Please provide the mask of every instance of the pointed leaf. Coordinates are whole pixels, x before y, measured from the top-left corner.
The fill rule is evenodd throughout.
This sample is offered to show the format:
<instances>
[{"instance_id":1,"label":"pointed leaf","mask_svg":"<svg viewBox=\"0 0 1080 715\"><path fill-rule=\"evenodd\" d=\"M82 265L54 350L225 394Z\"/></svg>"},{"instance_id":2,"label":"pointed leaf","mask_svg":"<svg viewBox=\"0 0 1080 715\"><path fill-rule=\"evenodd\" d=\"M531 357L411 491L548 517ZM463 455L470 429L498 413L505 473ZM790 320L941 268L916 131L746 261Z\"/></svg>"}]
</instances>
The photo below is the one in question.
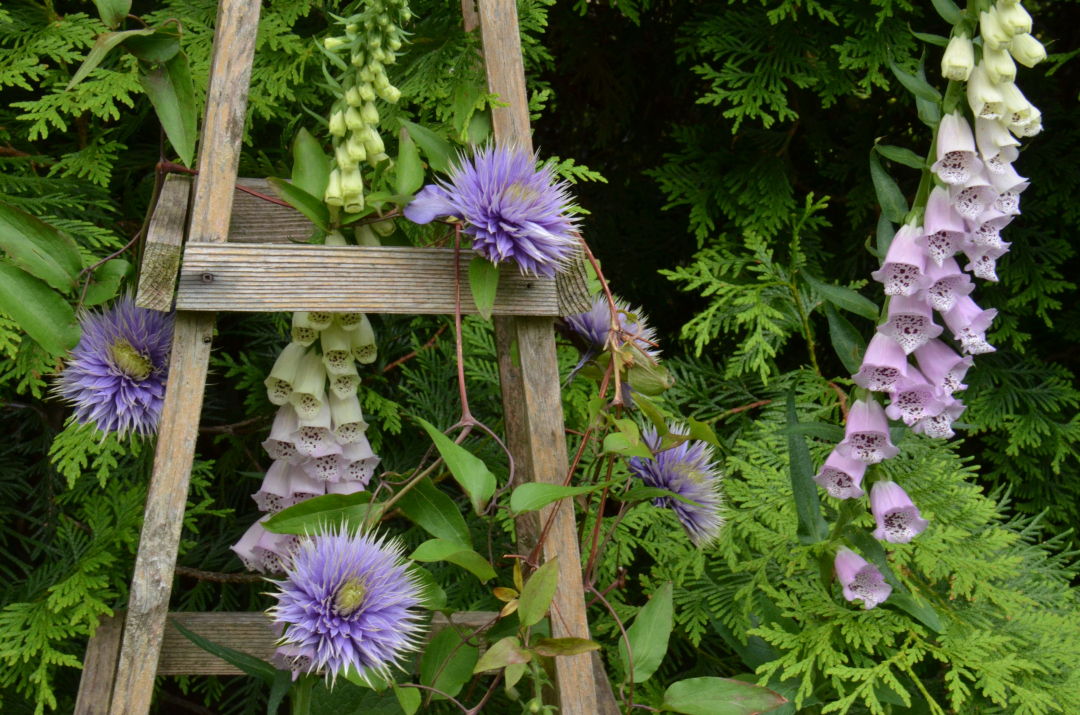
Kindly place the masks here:
<instances>
[{"instance_id":1,"label":"pointed leaf","mask_svg":"<svg viewBox=\"0 0 1080 715\"><path fill-rule=\"evenodd\" d=\"M466 130L471 120L482 91L471 77L458 82L454 90L453 101L453 125L460 139L464 140L466 136Z\"/></svg>"},{"instance_id":2,"label":"pointed leaf","mask_svg":"<svg viewBox=\"0 0 1080 715\"><path fill-rule=\"evenodd\" d=\"M271 690L268 698L267 715L277 715L280 706L289 690L292 686L292 674L290 670L278 670L271 686Z\"/></svg>"},{"instance_id":3,"label":"pointed leaf","mask_svg":"<svg viewBox=\"0 0 1080 715\"><path fill-rule=\"evenodd\" d=\"M455 479L469 497L477 514L482 513L496 487L496 478L488 469L484 462L449 438L432 425L421 418L415 417L428 433Z\"/></svg>"},{"instance_id":4,"label":"pointed leaf","mask_svg":"<svg viewBox=\"0 0 1080 715\"><path fill-rule=\"evenodd\" d=\"M890 160L918 170L925 169L927 165L925 159L919 156L914 152L908 149L893 146L877 144L874 149L881 155Z\"/></svg>"},{"instance_id":5,"label":"pointed leaf","mask_svg":"<svg viewBox=\"0 0 1080 715\"><path fill-rule=\"evenodd\" d=\"M866 350L866 344L860 332L844 317L835 309L831 303L826 303L825 308L830 330L830 336L833 346L845 368L853 375L857 373L861 367L863 356Z\"/></svg>"},{"instance_id":6,"label":"pointed leaf","mask_svg":"<svg viewBox=\"0 0 1080 715\"><path fill-rule=\"evenodd\" d=\"M327 207L320 198L317 198L299 187L276 177L269 177L267 181L278 196L302 213L317 226L325 231L329 231L330 215Z\"/></svg>"},{"instance_id":7,"label":"pointed leaf","mask_svg":"<svg viewBox=\"0 0 1080 715\"><path fill-rule=\"evenodd\" d=\"M688 435L691 439L703 441L718 449L722 449L719 441L711 427L707 423L701 422L692 417L687 419L690 427Z\"/></svg>"},{"instance_id":8,"label":"pointed leaf","mask_svg":"<svg viewBox=\"0 0 1080 715\"><path fill-rule=\"evenodd\" d=\"M540 638L531 647L538 655L549 657L553 657L575 655L601 649L600 644L590 640L573 637L563 638Z\"/></svg>"},{"instance_id":9,"label":"pointed leaf","mask_svg":"<svg viewBox=\"0 0 1080 715\"><path fill-rule=\"evenodd\" d=\"M197 136L197 122L195 94L187 57L182 51L167 61L146 72L145 66L140 66L139 81L154 107L160 122L170 142L184 164L188 167L192 166Z\"/></svg>"},{"instance_id":10,"label":"pointed leaf","mask_svg":"<svg viewBox=\"0 0 1080 715\"><path fill-rule=\"evenodd\" d=\"M468 271L470 286L474 300L479 313L484 320L489 320L495 300L499 276L499 268L490 261L480 256L475 256L470 263Z\"/></svg>"},{"instance_id":11,"label":"pointed leaf","mask_svg":"<svg viewBox=\"0 0 1080 715\"><path fill-rule=\"evenodd\" d=\"M432 539L421 544L408 558L422 562L448 561L468 570L478 577L482 583L494 578L496 574L488 561L471 549L464 549L458 544L437 539Z\"/></svg>"},{"instance_id":12,"label":"pointed leaf","mask_svg":"<svg viewBox=\"0 0 1080 715\"><path fill-rule=\"evenodd\" d=\"M626 435L620 432L611 432L605 438L603 444L603 454L614 453L629 457L634 456L646 459L652 459L653 455L649 448L640 442L636 444L632 443Z\"/></svg>"},{"instance_id":13,"label":"pointed leaf","mask_svg":"<svg viewBox=\"0 0 1080 715\"><path fill-rule=\"evenodd\" d=\"M146 62L155 63L165 62L173 58L181 50L180 33L175 25L169 24L158 28L148 35L143 31L133 31L133 35L124 39L122 46L137 58Z\"/></svg>"},{"instance_id":14,"label":"pointed leaf","mask_svg":"<svg viewBox=\"0 0 1080 715\"><path fill-rule=\"evenodd\" d=\"M943 47L947 47L949 43L949 38L934 34L917 32L912 30L909 25L909 29L914 37L928 43Z\"/></svg>"},{"instance_id":15,"label":"pointed leaf","mask_svg":"<svg viewBox=\"0 0 1080 715\"><path fill-rule=\"evenodd\" d=\"M446 173L454 163L455 154L450 144L444 139L427 128L411 122L401 120L401 124L408 130L410 136L423 151L428 160L428 164L436 171Z\"/></svg>"},{"instance_id":16,"label":"pointed leaf","mask_svg":"<svg viewBox=\"0 0 1080 715\"><path fill-rule=\"evenodd\" d=\"M917 97L927 101L936 102L940 102L942 99L941 93L924 80L909 74L902 69L890 58L889 62L893 73L904 86Z\"/></svg>"},{"instance_id":17,"label":"pointed leaf","mask_svg":"<svg viewBox=\"0 0 1080 715\"><path fill-rule=\"evenodd\" d=\"M40 280L10 263L0 261L0 308L6 313L34 340L45 350L53 356L60 357L77 345L81 336L81 330L73 310L67 301Z\"/></svg>"},{"instance_id":18,"label":"pointed leaf","mask_svg":"<svg viewBox=\"0 0 1080 715\"><path fill-rule=\"evenodd\" d=\"M817 485L813 480L814 472L813 463L804 436L797 434L789 434L788 439L790 475L798 520L797 536L801 544L808 545L824 540L828 538L828 526L822 515L818 496ZM793 383L787 398L787 425L789 429L799 424L796 411L795 399L797 383Z\"/></svg>"},{"instance_id":19,"label":"pointed leaf","mask_svg":"<svg viewBox=\"0 0 1080 715\"><path fill-rule=\"evenodd\" d=\"M521 647L520 640L516 637L506 637L493 644L483 655L474 667L473 673L477 674L487 671L500 669L512 664L524 664L530 662L533 654Z\"/></svg>"},{"instance_id":20,"label":"pointed leaf","mask_svg":"<svg viewBox=\"0 0 1080 715\"><path fill-rule=\"evenodd\" d=\"M803 277L813 290L838 307L839 307L875 321L879 318L879 310L875 303L852 289L841 286L822 283L807 273L802 273Z\"/></svg>"},{"instance_id":21,"label":"pointed leaf","mask_svg":"<svg viewBox=\"0 0 1080 715\"><path fill-rule=\"evenodd\" d=\"M627 630L627 639L619 639L619 652L624 672L630 674L629 655L633 660L633 682L638 683L646 681L653 675L667 654L669 639L673 624L673 587L671 582L665 582L653 595L647 604L639 611L632 624ZM629 640L630 650L628 654L626 640Z\"/></svg>"},{"instance_id":22,"label":"pointed leaf","mask_svg":"<svg viewBox=\"0 0 1080 715\"><path fill-rule=\"evenodd\" d=\"M300 128L293 145L292 185L302 190L319 201L324 194L327 187L330 173L326 155L318 140L304 128Z\"/></svg>"},{"instance_id":23,"label":"pointed leaf","mask_svg":"<svg viewBox=\"0 0 1080 715\"><path fill-rule=\"evenodd\" d=\"M936 128L940 122L942 107L938 101L932 101L916 96L916 104L918 113L920 120L929 127ZM920 62L916 74L917 79L923 82L926 82L925 62L926 56L925 51L920 58Z\"/></svg>"},{"instance_id":24,"label":"pointed leaf","mask_svg":"<svg viewBox=\"0 0 1080 715\"><path fill-rule=\"evenodd\" d=\"M400 133L399 150L396 165L397 172L395 185L397 194L401 195L414 194L424 183L424 170L420 160L419 149L407 130L403 127Z\"/></svg>"},{"instance_id":25,"label":"pointed leaf","mask_svg":"<svg viewBox=\"0 0 1080 715\"><path fill-rule=\"evenodd\" d=\"M634 402L641 411L650 421L657 430L659 437L668 434L669 430L666 420L663 415L651 400L640 394L635 393L631 395Z\"/></svg>"},{"instance_id":26,"label":"pointed leaf","mask_svg":"<svg viewBox=\"0 0 1080 715\"><path fill-rule=\"evenodd\" d=\"M881 207L882 212L891 221L895 223L902 223L909 209L907 202L895 181L882 168L875 152L870 153L870 167L871 175L878 201Z\"/></svg>"},{"instance_id":27,"label":"pointed leaf","mask_svg":"<svg viewBox=\"0 0 1080 715\"><path fill-rule=\"evenodd\" d=\"M686 715L755 715L771 711L787 702L785 698L766 688L738 680L710 677L704 677L677 681L666 690L660 710L664 712L674 712Z\"/></svg>"},{"instance_id":28,"label":"pointed leaf","mask_svg":"<svg viewBox=\"0 0 1080 715\"><path fill-rule=\"evenodd\" d=\"M74 241L64 233L34 216L0 200L0 248L12 263L56 289L69 294L77 287L77 279L83 267L82 258Z\"/></svg>"},{"instance_id":29,"label":"pointed leaf","mask_svg":"<svg viewBox=\"0 0 1080 715\"><path fill-rule=\"evenodd\" d=\"M951 25L955 25L960 22L963 18L962 12L953 0L932 0L933 5L939 14L945 21Z\"/></svg>"},{"instance_id":30,"label":"pointed leaf","mask_svg":"<svg viewBox=\"0 0 1080 715\"><path fill-rule=\"evenodd\" d=\"M126 277L134 274L134 266L127 261L119 258L114 258L101 265L91 273L91 281L86 291L83 305L89 307L101 304L112 298L117 294L121 281Z\"/></svg>"},{"instance_id":31,"label":"pointed leaf","mask_svg":"<svg viewBox=\"0 0 1080 715\"><path fill-rule=\"evenodd\" d=\"M424 649L420 662L420 683L437 689L454 698L472 677L472 673L479 656L478 648L462 640L455 628L446 628L435 635ZM434 699L442 699L437 694Z\"/></svg>"},{"instance_id":32,"label":"pointed leaf","mask_svg":"<svg viewBox=\"0 0 1080 715\"><path fill-rule=\"evenodd\" d=\"M119 26L130 12L131 6L131 0L94 0L100 16L104 24L113 29Z\"/></svg>"},{"instance_id":33,"label":"pointed leaf","mask_svg":"<svg viewBox=\"0 0 1080 715\"><path fill-rule=\"evenodd\" d=\"M103 34L98 37L83 63L67 85L66 90L70 90L84 79L96 68L112 49L126 40L136 37L153 35L155 31L151 29L144 29L121 32L112 32ZM116 27L120 22L109 26Z\"/></svg>"},{"instance_id":34,"label":"pointed leaf","mask_svg":"<svg viewBox=\"0 0 1080 715\"><path fill-rule=\"evenodd\" d=\"M405 715L415 715L421 704L422 700L422 696L419 689L412 687L401 687L395 683L391 683L394 692L399 704Z\"/></svg>"},{"instance_id":35,"label":"pointed leaf","mask_svg":"<svg viewBox=\"0 0 1080 715\"><path fill-rule=\"evenodd\" d=\"M471 538L465 521L454 501L431 482L430 478L425 477L399 499L397 505L408 518L434 536L440 539L458 544L465 548L471 548Z\"/></svg>"},{"instance_id":36,"label":"pointed leaf","mask_svg":"<svg viewBox=\"0 0 1080 715\"><path fill-rule=\"evenodd\" d=\"M191 631L175 620L171 620L174 627L193 643L209 653L232 665L247 674L261 679L268 685L273 685L277 677L278 670L272 665L254 656L215 643Z\"/></svg>"},{"instance_id":37,"label":"pointed leaf","mask_svg":"<svg viewBox=\"0 0 1080 715\"><path fill-rule=\"evenodd\" d=\"M591 485L573 487L535 482L524 483L515 488L511 495L510 504L511 513L516 514L538 510L551 503L561 499L597 491L615 484L617 480Z\"/></svg>"},{"instance_id":38,"label":"pointed leaf","mask_svg":"<svg viewBox=\"0 0 1080 715\"><path fill-rule=\"evenodd\" d=\"M518 613L521 626L528 627L534 625L540 621L546 614L553 598L558 583L558 556L545 563L535 571L525 584L519 602Z\"/></svg>"},{"instance_id":39,"label":"pointed leaf","mask_svg":"<svg viewBox=\"0 0 1080 715\"><path fill-rule=\"evenodd\" d=\"M512 664L507 666L504 672L505 687L508 690L512 688L516 685L527 670L527 664Z\"/></svg>"},{"instance_id":40,"label":"pointed leaf","mask_svg":"<svg viewBox=\"0 0 1080 715\"><path fill-rule=\"evenodd\" d=\"M350 495L336 494L328 494L310 499L278 512L263 523L264 528L271 533L301 535L310 534L330 528L336 528L345 523L357 528L361 525L365 516L370 510L371 492L358 492Z\"/></svg>"}]
</instances>

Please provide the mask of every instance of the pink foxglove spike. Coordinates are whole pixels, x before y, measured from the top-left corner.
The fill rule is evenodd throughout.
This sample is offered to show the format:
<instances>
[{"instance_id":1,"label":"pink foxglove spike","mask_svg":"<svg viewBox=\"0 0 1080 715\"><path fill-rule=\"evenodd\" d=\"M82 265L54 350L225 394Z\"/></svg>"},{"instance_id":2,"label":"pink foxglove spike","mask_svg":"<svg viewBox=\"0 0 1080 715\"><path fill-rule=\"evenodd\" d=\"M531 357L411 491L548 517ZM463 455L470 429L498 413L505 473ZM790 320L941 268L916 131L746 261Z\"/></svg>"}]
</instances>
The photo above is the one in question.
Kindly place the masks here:
<instances>
[{"instance_id":1,"label":"pink foxglove spike","mask_svg":"<svg viewBox=\"0 0 1080 715\"><path fill-rule=\"evenodd\" d=\"M937 416L945 409L946 403L939 398L937 389L915 368L911 368L908 377L900 381L890 393L890 404L886 409L886 414L890 419L902 421L910 427L923 418Z\"/></svg>"},{"instance_id":2,"label":"pink foxglove spike","mask_svg":"<svg viewBox=\"0 0 1080 715\"><path fill-rule=\"evenodd\" d=\"M912 431L918 434L924 434L928 437L936 439L951 439L955 434L952 428L952 424L965 410L966 406L959 400L949 396L945 409L939 415L923 418L912 427Z\"/></svg>"},{"instance_id":3,"label":"pink foxglove spike","mask_svg":"<svg viewBox=\"0 0 1080 715\"><path fill-rule=\"evenodd\" d=\"M901 379L907 376L909 366L906 354L896 341L879 332L871 340L864 355L860 370L852 378L856 384L872 391L884 392L888 391Z\"/></svg>"},{"instance_id":4,"label":"pink foxglove spike","mask_svg":"<svg viewBox=\"0 0 1080 715\"><path fill-rule=\"evenodd\" d=\"M956 260L952 258L948 258L939 266L932 264L928 267L927 275L929 286L918 293L916 297L925 300L936 310L940 313L944 313L952 309L959 297L968 295L975 289L969 276L962 272Z\"/></svg>"},{"instance_id":5,"label":"pink foxglove spike","mask_svg":"<svg viewBox=\"0 0 1080 715\"><path fill-rule=\"evenodd\" d=\"M923 248L934 264L941 266L944 260L954 255L961 249L966 237L966 227L963 219L952 206L949 190L943 187L935 187L928 197L925 218L925 230L923 235L916 239L916 243Z\"/></svg>"},{"instance_id":6,"label":"pink foxglove spike","mask_svg":"<svg viewBox=\"0 0 1080 715\"><path fill-rule=\"evenodd\" d=\"M972 354L979 354L996 351L993 347L986 342L985 334L991 325L997 314L997 309L982 310L970 297L963 297L957 301L956 305L944 317L944 321L965 352Z\"/></svg>"}]
</instances>

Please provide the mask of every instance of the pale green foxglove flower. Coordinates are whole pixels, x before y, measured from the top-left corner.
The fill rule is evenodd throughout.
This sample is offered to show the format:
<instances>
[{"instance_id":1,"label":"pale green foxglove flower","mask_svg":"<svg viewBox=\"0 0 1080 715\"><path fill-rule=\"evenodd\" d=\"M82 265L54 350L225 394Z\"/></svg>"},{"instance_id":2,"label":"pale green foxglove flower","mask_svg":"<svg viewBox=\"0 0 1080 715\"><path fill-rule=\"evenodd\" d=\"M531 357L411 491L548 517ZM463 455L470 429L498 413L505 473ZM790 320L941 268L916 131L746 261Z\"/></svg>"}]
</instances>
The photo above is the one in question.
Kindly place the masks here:
<instances>
[{"instance_id":1,"label":"pale green foxglove flower","mask_svg":"<svg viewBox=\"0 0 1080 715\"><path fill-rule=\"evenodd\" d=\"M350 62L353 66L358 67L362 67L365 63L366 57L363 51L358 51L351 54Z\"/></svg>"},{"instance_id":2,"label":"pale green foxglove flower","mask_svg":"<svg viewBox=\"0 0 1080 715\"><path fill-rule=\"evenodd\" d=\"M1012 36L1002 25L999 19L995 8L991 8L989 12L982 12L980 15L980 30L984 44L984 48L992 50L1007 50L1012 40Z\"/></svg>"},{"instance_id":3,"label":"pale green foxglove flower","mask_svg":"<svg viewBox=\"0 0 1080 715\"><path fill-rule=\"evenodd\" d=\"M324 194L324 201L327 205L339 207L343 205L343 197L341 185L341 173L339 169L335 168L330 173L327 188Z\"/></svg>"},{"instance_id":4,"label":"pale green foxglove flower","mask_svg":"<svg viewBox=\"0 0 1080 715\"><path fill-rule=\"evenodd\" d=\"M357 245L362 246L382 246L381 242L375 233L370 224L364 224L355 227L354 234Z\"/></svg>"},{"instance_id":5,"label":"pale green foxglove flower","mask_svg":"<svg viewBox=\"0 0 1080 715\"><path fill-rule=\"evenodd\" d=\"M359 442L368 426L363 417L359 400L355 394L340 398L331 393L329 401L333 433L339 443L343 445Z\"/></svg>"},{"instance_id":6,"label":"pale green foxglove flower","mask_svg":"<svg viewBox=\"0 0 1080 715\"><path fill-rule=\"evenodd\" d=\"M311 323L306 312L294 312L292 318L291 338L293 342L298 343L305 347L311 345L318 336L318 332Z\"/></svg>"},{"instance_id":7,"label":"pale green foxglove flower","mask_svg":"<svg viewBox=\"0 0 1080 715\"><path fill-rule=\"evenodd\" d=\"M326 237L324 241L324 245L329 246L346 246L347 242L342 233L338 230L332 230Z\"/></svg>"},{"instance_id":8,"label":"pale green foxglove flower","mask_svg":"<svg viewBox=\"0 0 1080 715\"><path fill-rule=\"evenodd\" d=\"M376 168L382 161L388 161L388 168L392 168L394 164L393 160L384 152L379 152L381 153L373 154L369 153L368 159L368 163L372 168Z\"/></svg>"},{"instance_id":9,"label":"pale green foxglove flower","mask_svg":"<svg viewBox=\"0 0 1080 715\"><path fill-rule=\"evenodd\" d=\"M335 313L335 322L342 330L349 331L357 329L363 321L364 314L359 312L353 312L349 313Z\"/></svg>"},{"instance_id":10,"label":"pale green foxglove flower","mask_svg":"<svg viewBox=\"0 0 1080 715\"><path fill-rule=\"evenodd\" d=\"M293 389L292 385L295 379L300 364L307 350L306 346L292 341L282 352L278 357L269 375L264 381L268 394L268 398L272 404L280 406L288 403Z\"/></svg>"},{"instance_id":11,"label":"pale green foxglove flower","mask_svg":"<svg viewBox=\"0 0 1080 715\"><path fill-rule=\"evenodd\" d=\"M347 203L353 198L359 195L362 197L363 191L363 184L361 174L357 168L352 168L343 170L341 176L341 189Z\"/></svg>"},{"instance_id":12,"label":"pale green foxglove flower","mask_svg":"<svg viewBox=\"0 0 1080 715\"><path fill-rule=\"evenodd\" d=\"M358 163L367 160L367 150L362 140L359 139L357 133L353 132L349 136L345 143L346 152L353 163Z\"/></svg>"},{"instance_id":13,"label":"pale green foxglove flower","mask_svg":"<svg viewBox=\"0 0 1080 715\"><path fill-rule=\"evenodd\" d=\"M372 131L369 139L365 141L365 147L369 156L373 154L379 154L384 152L385 148L383 141L380 135Z\"/></svg>"},{"instance_id":14,"label":"pale green foxglove flower","mask_svg":"<svg viewBox=\"0 0 1080 715\"><path fill-rule=\"evenodd\" d=\"M396 104L400 98L401 95L399 90L395 87L391 85L383 89L379 90L379 95L386 101L392 104Z\"/></svg>"},{"instance_id":15,"label":"pale green foxglove flower","mask_svg":"<svg viewBox=\"0 0 1080 715\"><path fill-rule=\"evenodd\" d=\"M356 394L360 383L360 379L356 368L355 363L350 363L349 370L342 374L330 376L330 387L332 394L340 398L345 398Z\"/></svg>"},{"instance_id":16,"label":"pale green foxglove flower","mask_svg":"<svg viewBox=\"0 0 1080 715\"><path fill-rule=\"evenodd\" d=\"M347 371L347 365L352 362L351 345L351 338L349 332L345 331L339 324L333 324L319 335L322 349L322 361L330 375L343 374Z\"/></svg>"},{"instance_id":17,"label":"pale green foxglove flower","mask_svg":"<svg viewBox=\"0 0 1080 715\"><path fill-rule=\"evenodd\" d=\"M379 123L379 113L373 102L368 102L360 109L361 117L366 124L374 126Z\"/></svg>"},{"instance_id":18,"label":"pale green foxglove flower","mask_svg":"<svg viewBox=\"0 0 1080 715\"><path fill-rule=\"evenodd\" d=\"M329 327L333 319L332 313L325 311L311 311L307 313L307 318L311 326L320 331L324 330Z\"/></svg>"},{"instance_id":19,"label":"pale green foxglove flower","mask_svg":"<svg viewBox=\"0 0 1080 715\"><path fill-rule=\"evenodd\" d=\"M372 82L377 91L383 89L384 89L390 85L388 78L384 71L380 70L373 78Z\"/></svg>"},{"instance_id":20,"label":"pale green foxglove flower","mask_svg":"<svg viewBox=\"0 0 1080 715\"><path fill-rule=\"evenodd\" d=\"M389 219L390 220L379 221L372 224L371 225L374 231L381 236L387 237L394 233L396 227L393 220Z\"/></svg>"},{"instance_id":21,"label":"pale green foxglove flower","mask_svg":"<svg viewBox=\"0 0 1080 715\"><path fill-rule=\"evenodd\" d=\"M360 69L358 76L360 80L366 83L370 83L373 82L376 72L372 68L372 63L369 63Z\"/></svg>"},{"instance_id":22,"label":"pale green foxglove flower","mask_svg":"<svg viewBox=\"0 0 1080 715\"><path fill-rule=\"evenodd\" d=\"M359 86L359 91L361 98L365 101L372 101L376 98L376 93L373 85L369 82L366 82Z\"/></svg>"},{"instance_id":23,"label":"pale green foxglove flower","mask_svg":"<svg viewBox=\"0 0 1080 715\"><path fill-rule=\"evenodd\" d=\"M1007 82L999 85L1006 107L1006 112L1003 116L1003 121L1009 124L1019 124L1025 122L1031 115L1033 111L1037 111L1030 103L1019 89L1015 83Z\"/></svg>"},{"instance_id":24,"label":"pale green foxglove flower","mask_svg":"<svg viewBox=\"0 0 1080 715\"><path fill-rule=\"evenodd\" d=\"M329 120L329 133L333 136L344 137L347 131L347 126L345 122L345 114L340 109L332 113Z\"/></svg>"},{"instance_id":25,"label":"pale green foxglove flower","mask_svg":"<svg viewBox=\"0 0 1080 715\"><path fill-rule=\"evenodd\" d=\"M967 93L969 105L976 118L993 119L999 119L1006 110L1003 97L999 89L989 79L983 63L979 63L973 70L968 80Z\"/></svg>"},{"instance_id":26,"label":"pale green foxglove flower","mask_svg":"<svg viewBox=\"0 0 1080 715\"><path fill-rule=\"evenodd\" d=\"M344 119L347 129L355 131L362 130L366 124L363 120L361 115L355 107L349 107L345 113Z\"/></svg>"},{"instance_id":27,"label":"pale green foxglove flower","mask_svg":"<svg viewBox=\"0 0 1080 715\"><path fill-rule=\"evenodd\" d=\"M1016 78L1016 66L1008 50L994 50L984 47L984 59L983 64L990 81L998 85L1008 82L1014 82Z\"/></svg>"},{"instance_id":28,"label":"pale green foxglove flower","mask_svg":"<svg viewBox=\"0 0 1080 715\"><path fill-rule=\"evenodd\" d=\"M1011 35L1031 33L1032 28L1032 18L1019 2L1006 4L999 0L995 8L998 21L1002 28Z\"/></svg>"},{"instance_id":29,"label":"pale green foxglove flower","mask_svg":"<svg viewBox=\"0 0 1080 715\"><path fill-rule=\"evenodd\" d=\"M1040 62L1046 59L1047 55L1045 48L1039 41L1030 34L1019 34L1014 37L1010 48L1010 52L1012 56L1016 61L1025 66L1031 68Z\"/></svg>"},{"instance_id":30,"label":"pale green foxglove flower","mask_svg":"<svg viewBox=\"0 0 1080 715\"><path fill-rule=\"evenodd\" d=\"M345 94L345 101L349 106L354 108L362 106L363 102L363 98L361 97L359 87L355 85L348 89Z\"/></svg>"},{"instance_id":31,"label":"pale green foxglove flower","mask_svg":"<svg viewBox=\"0 0 1080 715\"><path fill-rule=\"evenodd\" d=\"M366 315L365 315L359 327L349 333L351 341L352 354L356 361L362 364L369 364L375 361L377 355L376 338L372 327Z\"/></svg>"},{"instance_id":32,"label":"pale green foxglove flower","mask_svg":"<svg viewBox=\"0 0 1080 715\"><path fill-rule=\"evenodd\" d=\"M346 40L339 37L329 37L324 39L323 43L325 48L332 51L346 44Z\"/></svg>"},{"instance_id":33,"label":"pale green foxglove flower","mask_svg":"<svg viewBox=\"0 0 1080 715\"><path fill-rule=\"evenodd\" d=\"M1041 112L1033 107L1033 110L1028 118L1021 123L1009 125L1009 129L1015 136L1030 137L1034 137L1042 131Z\"/></svg>"},{"instance_id":34,"label":"pale green foxglove flower","mask_svg":"<svg viewBox=\"0 0 1080 715\"><path fill-rule=\"evenodd\" d=\"M326 373L325 368L318 354L314 351L308 351L302 360L298 369L289 400L301 420L312 420L316 418L322 408L325 399Z\"/></svg>"},{"instance_id":35,"label":"pale green foxglove flower","mask_svg":"<svg viewBox=\"0 0 1080 715\"><path fill-rule=\"evenodd\" d=\"M974 67L974 50L972 42L965 33L960 33L950 39L942 60L942 74L946 79L958 81L967 81Z\"/></svg>"},{"instance_id":36,"label":"pale green foxglove flower","mask_svg":"<svg viewBox=\"0 0 1080 715\"><path fill-rule=\"evenodd\" d=\"M352 158L349 152L347 142L343 142L334 147L335 159L338 166L341 170L346 171L357 169L359 161Z\"/></svg>"}]
</instances>

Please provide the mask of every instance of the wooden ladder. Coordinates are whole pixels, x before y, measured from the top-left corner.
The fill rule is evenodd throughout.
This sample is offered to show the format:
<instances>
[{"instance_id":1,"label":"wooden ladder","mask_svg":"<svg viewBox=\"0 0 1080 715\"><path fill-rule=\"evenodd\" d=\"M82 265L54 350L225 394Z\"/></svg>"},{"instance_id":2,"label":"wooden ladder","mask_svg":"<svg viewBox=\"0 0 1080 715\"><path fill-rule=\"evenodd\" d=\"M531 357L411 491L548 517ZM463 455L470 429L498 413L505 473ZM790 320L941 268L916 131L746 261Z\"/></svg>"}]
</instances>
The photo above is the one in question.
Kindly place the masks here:
<instances>
[{"instance_id":1,"label":"wooden ladder","mask_svg":"<svg viewBox=\"0 0 1080 715\"><path fill-rule=\"evenodd\" d=\"M76 715L147 715L157 674L237 673L214 656L198 654L167 624L171 616L232 648L267 657L270 631L264 615L247 613L169 614L168 610L217 311L258 311L326 310L375 313L454 314L453 249L289 245L288 239L308 236L312 227L297 213L235 191L261 0L220 0L194 192L187 211L190 182L171 175L151 225L139 291L141 305L168 311L186 224L170 372L144 519L126 615L105 620L89 644ZM557 290L556 281L522 277L513 265L503 271L493 312L508 445L521 481L563 483L568 466L552 318L582 310L580 291ZM462 0L466 30L481 28L488 86L507 106L492 109L495 140L531 148L531 133L515 0ZM552 636L589 638L573 509L555 505L517 520L518 552L527 553L538 541L541 519L553 520L542 550L544 559L559 556L559 581L551 612ZM619 712L596 653L556 658L558 703L564 715ZM516 340L519 360L511 360L511 347Z\"/></svg>"}]
</instances>

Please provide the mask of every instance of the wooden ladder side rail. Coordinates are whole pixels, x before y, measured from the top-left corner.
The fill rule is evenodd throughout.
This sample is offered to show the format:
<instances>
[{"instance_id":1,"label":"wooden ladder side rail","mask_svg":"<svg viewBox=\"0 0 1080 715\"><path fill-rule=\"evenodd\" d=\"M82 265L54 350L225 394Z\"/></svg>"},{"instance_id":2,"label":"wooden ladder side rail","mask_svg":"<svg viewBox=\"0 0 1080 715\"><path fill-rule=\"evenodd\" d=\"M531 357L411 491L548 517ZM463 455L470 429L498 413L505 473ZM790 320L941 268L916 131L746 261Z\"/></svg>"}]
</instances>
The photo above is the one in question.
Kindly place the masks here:
<instances>
[{"instance_id":1,"label":"wooden ladder side rail","mask_svg":"<svg viewBox=\"0 0 1080 715\"><path fill-rule=\"evenodd\" d=\"M146 715L149 711L166 620L197 435L215 321L214 313L179 312L176 316L168 382L129 601L119 661L109 711L111 715ZM260 0L221 0L218 6L198 165L199 173L190 221L188 243L226 241L242 140L260 8Z\"/></svg>"},{"instance_id":2,"label":"wooden ladder side rail","mask_svg":"<svg viewBox=\"0 0 1080 715\"><path fill-rule=\"evenodd\" d=\"M518 482L531 481L562 484L569 468L552 317L498 317L494 318L508 444L516 464ZM491 109L495 139L503 145L516 144L529 152L533 151L516 0L478 0L475 14L471 0L462 0L467 32L475 28L469 23L479 22L489 92L495 93L507 105ZM527 554L537 543L542 522L553 519L542 550L544 560L559 558L559 580L550 615L552 636L589 638L580 555L572 500L565 508L554 505L516 520L519 553ZM556 658L557 684L560 712L566 715L593 715L598 712L598 685L603 687L610 698L610 686L605 676L599 683L594 673L592 655L581 655ZM511 348L516 340L520 359L518 366L513 363Z\"/></svg>"}]
</instances>

